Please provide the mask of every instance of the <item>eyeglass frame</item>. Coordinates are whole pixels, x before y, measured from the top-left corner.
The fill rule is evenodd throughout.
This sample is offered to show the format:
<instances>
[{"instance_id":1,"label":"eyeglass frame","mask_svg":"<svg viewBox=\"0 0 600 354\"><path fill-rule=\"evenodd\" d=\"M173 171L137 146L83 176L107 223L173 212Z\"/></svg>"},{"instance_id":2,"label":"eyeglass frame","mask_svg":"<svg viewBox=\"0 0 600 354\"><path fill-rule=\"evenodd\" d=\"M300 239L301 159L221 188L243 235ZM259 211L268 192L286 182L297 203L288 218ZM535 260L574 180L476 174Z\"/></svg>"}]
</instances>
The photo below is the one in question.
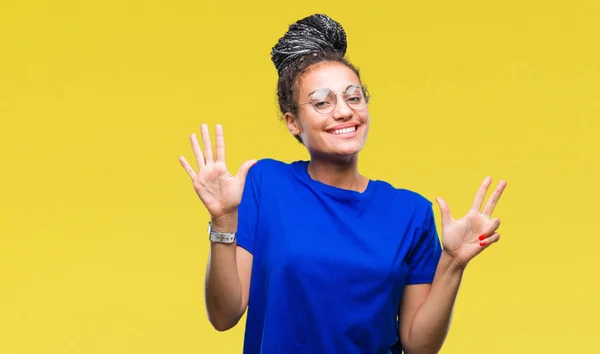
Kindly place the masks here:
<instances>
[{"instance_id":1,"label":"eyeglass frame","mask_svg":"<svg viewBox=\"0 0 600 354\"><path fill-rule=\"evenodd\" d=\"M366 108L369 104L370 98L367 88L361 85L352 84L347 87L345 91L336 92L328 88L320 88L308 94L311 96L316 92L323 89L327 89L334 94L335 101L334 106L331 112L323 113L318 111L314 105L312 99L309 101L296 106L299 107L305 105L310 104L317 113L322 114L329 114L335 111L337 107L338 99L337 97L340 93L345 95L351 87L355 86L357 89L361 89L366 103L364 107L356 109L352 108L347 102L345 98L344 101L349 108L354 111Z\"/></svg>"}]
</instances>

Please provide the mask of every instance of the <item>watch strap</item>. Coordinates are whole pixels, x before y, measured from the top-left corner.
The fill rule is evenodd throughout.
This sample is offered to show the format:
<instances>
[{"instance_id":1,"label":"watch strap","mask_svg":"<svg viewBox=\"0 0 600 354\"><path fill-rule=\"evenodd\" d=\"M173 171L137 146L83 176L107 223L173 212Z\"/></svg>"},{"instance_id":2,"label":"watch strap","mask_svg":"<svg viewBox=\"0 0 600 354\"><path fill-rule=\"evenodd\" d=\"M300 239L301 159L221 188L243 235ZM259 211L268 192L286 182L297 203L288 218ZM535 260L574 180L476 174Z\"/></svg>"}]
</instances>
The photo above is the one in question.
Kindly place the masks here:
<instances>
[{"instance_id":1,"label":"watch strap","mask_svg":"<svg viewBox=\"0 0 600 354\"><path fill-rule=\"evenodd\" d=\"M230 244L234 242L236 238L235 237L235 232L231 233L225 232L220 232L213 229L210 221L208 227L209 239L210 241L219 243Z\"/></svg>"}]
</instances>

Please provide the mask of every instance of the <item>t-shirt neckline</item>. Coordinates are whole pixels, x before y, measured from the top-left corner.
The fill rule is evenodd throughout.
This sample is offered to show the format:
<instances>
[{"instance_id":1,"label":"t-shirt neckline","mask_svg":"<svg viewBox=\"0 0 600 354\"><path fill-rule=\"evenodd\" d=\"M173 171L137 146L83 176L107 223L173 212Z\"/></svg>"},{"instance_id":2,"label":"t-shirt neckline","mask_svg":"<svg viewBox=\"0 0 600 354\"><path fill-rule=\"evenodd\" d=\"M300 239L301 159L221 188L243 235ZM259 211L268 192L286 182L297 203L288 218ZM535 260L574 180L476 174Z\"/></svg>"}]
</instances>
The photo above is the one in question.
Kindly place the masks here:
<instances>
[{"instance_id":1,"label":"t-shirt neckline","mask_svg":"<svg viewBox=\"0 0 600 354\"><path fill-rule=\"evenodd\" d=\"M356 199L365 198L370 195L375 187L375 182L369 178L366 189L362 192L351 190L341 188L329 185L314 179L311 177L308 171L308 167L309 161L301 160L293 163L295 173L301 180L319 190L329 194L350 199Z\"/></svg>"}]
</instances>

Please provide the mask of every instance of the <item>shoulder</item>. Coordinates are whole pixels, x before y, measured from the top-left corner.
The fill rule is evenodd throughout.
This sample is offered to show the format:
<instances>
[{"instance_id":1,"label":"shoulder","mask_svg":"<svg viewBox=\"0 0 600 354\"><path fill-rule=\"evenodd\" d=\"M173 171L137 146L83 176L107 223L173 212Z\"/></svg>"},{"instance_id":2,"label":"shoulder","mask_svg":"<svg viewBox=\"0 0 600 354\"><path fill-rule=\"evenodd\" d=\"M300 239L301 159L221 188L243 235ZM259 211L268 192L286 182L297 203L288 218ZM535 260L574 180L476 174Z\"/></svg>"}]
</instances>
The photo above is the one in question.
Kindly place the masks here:
<instances>
[{"instance_id":1,"label":"shoulder","mask_svg":"<svg viewBox=\"0 0 600 354\"><path fill-rule=\"evenodd\" d=\"M244 189L244 193L252 194L261 200L266 199L272 201L273 198L277 198L289 195L290 187L294 170L299 162L295 162L289 163L270 158L263 158L257 160L255 164L250 168L246 177Z\"/></svg>"},{"instance_id":2,"label":"shoulder","mask_svg":"<svg viewBox=\"0 0 600 354\"><path fill-rule=\"evenodd\" d=\"M375 181L378 185L379 193L382 194L383 193L393 198L394 203L396 203L407 206L410 206L419 210L426 210L431 208L432 202L419 192L412 190L404 188L400 188L395 186L388 182L380 180Z\"/></svg>"},{"instance_id":3,"label":"shoulder","mask_svg":"<svg viewBox=\"0 0 600 354\"><path fill-rule=\"evenodd\" d=\"M398 198L409 202L413 204L420 209L426 210L430 209L432 205L431 201L421 194L415 191L407 189L398 188L396 191Z\"/></svg>"},{"instance_id":4,"label":"shoulder","mask_svg":"<svg viewBox=\"0 0 600 354\"><path fill-rule=\"evenodd\" d=\"M258 160L257 161L254 165L253 165L251 169L264 171L263 170L279 169L288 167L292 164L271 158L263 158Z\"/></svg>"},{"instance_id":5,"label":"shoulder","mask_svg":"<svg viewBox=\"0 0 600 354\"><path fill-rule=\"evenodd\" d=\"M258 160L250 169L247 176L251 179L257 180L269 184L272 182L282 181L282 178L288 178L296 170L300 169L302 165L306 161L300 161L286 162L270 158L263 158Z\"/></svg>"},{"instance_id":6,"label":"shoulder","mask_svg":"<svg viewBox=\"0 0 600 354\"><path fill-rule=\"evenodd\" d=\"M250 168L249 173L256 175L267 175L280 173L289 171L296 162L289 163L270 158L261 158Z\"/></svg>"}]
</instances>

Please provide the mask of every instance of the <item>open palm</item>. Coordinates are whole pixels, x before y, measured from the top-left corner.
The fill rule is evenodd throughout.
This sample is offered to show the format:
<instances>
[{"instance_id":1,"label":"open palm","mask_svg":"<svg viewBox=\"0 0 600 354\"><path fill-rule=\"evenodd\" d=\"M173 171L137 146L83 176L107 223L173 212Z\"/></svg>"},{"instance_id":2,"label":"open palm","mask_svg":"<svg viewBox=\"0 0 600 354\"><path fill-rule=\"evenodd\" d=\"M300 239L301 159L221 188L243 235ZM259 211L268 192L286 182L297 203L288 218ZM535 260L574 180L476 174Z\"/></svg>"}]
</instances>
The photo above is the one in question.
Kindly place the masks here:
<instances>
[{"instance_id":1,"label":"open palm","mask_svg":"<svg viewBox=\"0 0 600 354\"><path fill-rule=\"evenodd\" d=\"M445 252L449 255L461 266L466 266L468 262L480 253L491 244L498 241L500 236L497 230L500 225L500 220L497 218L490 219L495 207L507 184L506 181L500 181L490 198L481 210L487 192L492 180L489 176L484 180L476 194L471 208L465 216L459 219L453 218L446 202L441 198L435 198L438 204L441 212L442 220L442 244Z\"/></svg>"},{"instance_id":2,"label":"open palm","mask_svg":"<svg viewBox=\"0 0 600 354\"><path fill-rule=\"evenodd\" d=\"M240 204L246 177L249 169L257 161L253 160L246 161L240 168L238 172L235 176L229 172L225 163L225 146L222 125L217 125L215 131L215 154L213 154L213 149L207 125L201 124L201 134L204 150L204 154L200 148L196 135L192 134L190 139L197 166L197 173L191 166L182 155L179 159L180 162L192 180L194 189L201 200L209 212L212 219L217 219L224 215L235 212Z\"/></svg>"}]
</instances>

